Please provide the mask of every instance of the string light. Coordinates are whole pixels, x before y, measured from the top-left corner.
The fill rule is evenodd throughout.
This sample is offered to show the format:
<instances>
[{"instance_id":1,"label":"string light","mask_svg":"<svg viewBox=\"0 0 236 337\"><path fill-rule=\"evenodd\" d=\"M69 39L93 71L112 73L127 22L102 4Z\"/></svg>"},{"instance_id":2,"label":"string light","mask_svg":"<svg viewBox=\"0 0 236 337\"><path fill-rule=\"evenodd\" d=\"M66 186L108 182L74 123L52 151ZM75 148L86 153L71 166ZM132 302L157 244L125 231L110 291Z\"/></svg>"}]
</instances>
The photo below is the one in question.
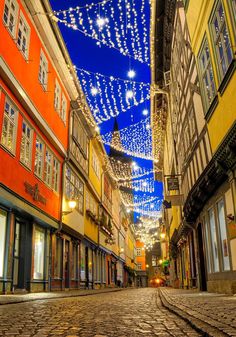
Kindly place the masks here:
<instances>
[{"instance_id":1,"label":"string light","mask_svg":"<svg viewBox=\"0 0 236 337\"><path fill-rule=\"evenodd\" d=\"M149 113L150 112L146 109L144 109L142 113L144 116L147 116Z\"/></svg>"},{"instance_id":2,"label":"string light","mask_svg":"<svg viewBox=\"0 0 236 337\"><path fill-rule=\"evenodd\" d=\"M129 70L127 76L128 74L128 77L132 79L136 76L136 72L133 70Z\"/></svg>"},{"instance_id":3,"label":"string light","mask_svg":"<svg viewBox=\"0 0 236 337\"><path fill-rule=\"evenodd\" d=\"M96 40L99 46L102 44L117 50L122 54L133 58L143 63L145 62L149 65L150 60L149 55L149 20L147 20L145 13L150 12L150 5L148 1L144 0L110 0L112 1L100 2L98 6L93 4L79 7L79 6L73 8L71 7L65 10L54 11L54 14L59 22L72 29L82 32L84 35ZM104 23L105 18L109 18L109 21ZM141 19L141 23L137 22L139 17ZM96 18L95 23L97 24L94 24L94 18ZM99 19L100 24L96 23Z\"/></svg>"}]
</instances>

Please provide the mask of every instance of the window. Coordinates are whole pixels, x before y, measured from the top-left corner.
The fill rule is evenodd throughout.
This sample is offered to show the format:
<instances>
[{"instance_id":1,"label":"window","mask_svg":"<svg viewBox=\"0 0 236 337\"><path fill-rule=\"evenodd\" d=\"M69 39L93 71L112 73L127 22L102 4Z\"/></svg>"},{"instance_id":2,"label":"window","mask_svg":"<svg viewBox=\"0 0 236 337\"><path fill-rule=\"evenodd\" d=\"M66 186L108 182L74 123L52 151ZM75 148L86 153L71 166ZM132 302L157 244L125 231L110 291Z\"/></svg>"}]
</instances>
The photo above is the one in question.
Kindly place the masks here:
<instances>
[{"instance_id":1,"label":"window","mask_svg":"<svg viewBox=\"0 0 236 337\"><path fill-rule=\"evenodd\" d=\"M43 171L44 153L44 144L38 136L36 139L36 147L35 160L34 171L36 175L40 178L42 178Z\"/></svg>"},{"instance_id":2,"label":"window","mask_svg":"<svg viewBox=\"0 0 236 337\"><path fill-rule=\"evenodd\" d=\"M57 278L61 278L62 276L62 254L63 242L61 238L60 237L56 237L56 246L55 248L56 250L54 258L54 277Z\"/></svg>"},{"instance_id":3,"label":"window","mask_svg":"<svg viewBox=\"0 0 236 337\"><path fill-rule=\"evenodd\" d=\"M30 167L31 163L32 136L32 129L25 120L23 120L22 127L22 137L21 142L20 157L20 161L28 167Z\"/></svg>"},{"instance_id":4,"label":"window","mask_svg":"<svg viewBox=\"0 0 236 337\"><path fill-rule=\"evenodd\" d=\"M210 55L207 39L205 38L199 57L200 75L204 100L206 111L210 105L216 94L215 84Z\"/></svg>"},{"instance_id":5,"label":"window","mask_svg":"<svg viewBox=\"0 0 236 337\"><path fill-rule=\"evenodd\" d=\"M18 12L18 5L16 1L14 0L5 0L4 12L3 17L4 24L5 24L13 37L15 37L16 28L16 24Z\"/></svg>"},{"instance_id":6,"label":"window","mask_svg":"<svg viewBox=\"0 0 236 337\"><path fill-rule=\"evenodd\" d=\"M39 81L43 87L43 88L46 92L47 88L48 72L48 62L45 55L41 49L40 57L39 74Z\"/></svg>"},{"instance_id":7,"label":"window","mask_svg":"<svg viewBox=\"0 0 236 337\"><path fill-rule=\"evenodd\" d=\"M157 256L153 255L152 256L152 266L157 266Z\"/></svg>"},{"instance_id":8,"label":"window","mask_svg":"<svg viewBox=\"0 0 236 337\"><path fill-rule=\"evenodd\" d=\"M17 43L18 48L22 51L22 52L26 59L28 59L29 51L30 32L30 29L25 18L24 17L22 13L20 15L18 30Z\"/></svg>"},{"instance_id":9,"label":"window","mask_svg":"<svg viewBox=\"0 0 236 337\"><path fill-rule=\"evenodd\" d=\"M85 130L82 125L79 119L76 115L74 115L73 122L73 138L77 144L78 144L84 155L87 159L88 149L88 138L86 134Z\"/></svg>"},{"instance_id":10,"label":"window","mask_svg":"<svg viewBox=\"0 0 236 337\"><path fill-rule=\"evenodd\" d=\"M141 248L137 248L136 250L137 254L137 256L141 256Z\"/></svg>"},{"instance_id":11,"label":"window","mask_svg":"<svg viewBox=\"0 0 236 337\"><path fill-rule=\"evenodd\" d=\"M61 110L61 117L62 121L66 124L66 120L67 106L67 102L66 98L64 94L62 94Z\"/></svg>"},{"instance_id":12,"label":"window","mask_svg":"<svg viewBox=\"0 0 236 337\"><path fill-rule=\"evenodd\" d=\"M236 0L231 0L232 7L234 16L234 20L236 23Z\"/></svg>"},{"instance_id":13,"label":"window","mask_svg":"<svg viewBox=\"0 0 236 337\"><path fill-rule=\"evenodd\" d=\"M89 281L92 281L93 277L93 252L89 247L88 250L88 271Z\"/></svg>"},{"instance_id":14,"label":"window","mask_svg":"<svg viewBox=\"0 0 236 337\"><path fill-rule=\"evenodd\" d=\"M210 228L211 238L211 244L213 260L213 268L214 272L219 272L219 263L218 246L217 239L216 226L215 219L214 210L212 207L208 212Z\"/></svg>"},{"instance_id":15,"label":"window","mask_svg":"<svg viewBox=\"0 0 236 337\"><path fill-rule=\"evenodd\" d=\"M44 277L44 256L45 238L45 234L43 230L35 228L35 232L34 249L34 279L38 279L42 280Z\"/></svg>"},{"instance_id":16,"label":"window","mask_svg":"<svg viewBox=\"0 0 236 337\"><path fill-rule=\"evenodd\" d=\"M233 55L229 36L228 29L225 16L225 12L221 1L219 1L215 10L213 17L211 21L211 28L213 39L213 46L215 50L219 73L220 81L223 78L233 58Z\"/></svg>"},{"instance_id":17,"label":"window","mask_svg":"<svg viewBox=\"0 0 236 337\"><path fill-rule=\"evenodd\" d=\"M87 190L86 195L86 210L88 210L92 212L94 216L97 216L98 212L98 209L97 204L95 200L89 192Z\"/></svg>"},{"instance_id":18,"label":"window","mask_svg":"<svg viewBox=\"0 0 236 337\"><path fill-rule=\"evenodd\" d=\"M83 209L84 209L83 205L84 201L84 185L82 181L77 177L69 167L67 167L66 170L66 189L65 187L66 193L66 197L69 201L70 200L72 199L77 201L77 209L82 215L83 213Z\"/></svg>"},{"instance_id":19,"label":"window","mask_svg":"<svg viewBox=\"0 0 236 337\"><path fill-rule=\"evenodd\" d=\"M2 133L1 142L7 149L13 153L14 153L15 149L16 136L17 124L17 119L18 113L16 108L8 98L6 98L4 110L3 122Z\"/></svg>"},{"instance_id":20,"label":"window","mask_svg":"<svg viewBox=\"0 0 236 337\"><path fill-rule=\"evenodd\" d=\"M47 185L51 187L52 181L52 168L53 156L49 149L46 149L45 157L44 170L44 180Z\"/></svg>"},{"instance_id":21,"label":"window","mask_svg":"<svg viewBox=\"0 0 236 337\"><path fill-rule=\"evenodd\" d=\"M137 268L138 270L142 270L142 263L137 263Z\"/></svg>"},{"instance_id":22,"label":"window","mask_svg":"<svg viewBox=\"0 0 236 337\"><path fill-rule=\"evenodd\" d=\"M93 148L92 153L92 167L95 173L99 180L100 180L100 166L99 159L95 151L94 150Z\"/></svg>"},{"instance_id":23,"label":"window","mask_svg":"<svg viewBox=\"0 0 236 337\"><path fill-rule=\"evenodd\" d=\"M54 107L57 112L60 113L61 103L61 88L57 80L56 80L55 84L54 95Z\"/></svg>"},{"instance_id":24,"label":"window","mask_svg":"<svg viewBox=\"0 0 236 337\"><path fill-rule=\"evenodd\" d=\"M229 252L227 236L227 231L226 226L225 215L224 204L223 200L220 200L217 204L218 222L219 224L220 240L222 252L223 262L223 270L225 271L230 270Z\"/></svg>"},{"instance_id":25,"label":"window","mask_svg":"<svg viewBox=\"0 0 236 337\"><path fill-rule=\"evenodd\" d=\"M5 247L6 229L7 217L7 213L1 210L0 211L0 277L3 277L4 256L5 256Z\"/></svg>"},{"instance_id":26,"label":"window","mask_svg":"<svg viewBox=\"0 0 236 337\"><path fill-rule=\"evenodd\" d=\"M53 161L53 165L52 180L52 187L54 191L58 192L59 190L59 182L60 168L60 164L56 158L54 157Z\"/></svg>"}]
</instances>

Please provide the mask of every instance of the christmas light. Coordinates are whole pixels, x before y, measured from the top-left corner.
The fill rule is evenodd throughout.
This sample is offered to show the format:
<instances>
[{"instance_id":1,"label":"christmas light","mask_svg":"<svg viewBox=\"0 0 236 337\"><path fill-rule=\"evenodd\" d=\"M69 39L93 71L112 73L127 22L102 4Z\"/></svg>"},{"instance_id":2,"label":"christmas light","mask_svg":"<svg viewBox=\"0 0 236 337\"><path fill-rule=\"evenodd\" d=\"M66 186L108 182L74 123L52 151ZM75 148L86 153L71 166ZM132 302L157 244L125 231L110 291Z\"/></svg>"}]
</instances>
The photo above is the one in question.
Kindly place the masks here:
<instances>
[{"instance_id":1,"label":"christmas light","mask_svg":"<svg viewBox=\"0 0 236 337\"><path fill-rule=\"evenodd\" d=\"M127 100L133 98L134 96L134 95L133 91L129 90L126 92L126 98Z\"/></svg>"},{"instance_id":2,"label":"christmas light","mask_svg":"<svg viewBox=\"0 0 236 337\"><path fill-rule=\"evenodd\" d=\"M92 87L91 89L91 93L94 97L95 96L98 94L98 89L96 87Z\"/></svg>"},{"instance_id":3,"label":"christmas light","mask_svg":"<svg viewBox=\"0 0 236 337\"><path fill-rule=\"evenodd\" d=\"M128 74L128 77L132 79L133 78L137 75L136 74L134 70L129 70L127 76Z\"/></svg>"},{"instance_id":4,"label":"christmas light","mask_svg":"<svg viewBox=\"0 0 236 337\"><path fill-rule=\"evenodd\" d=\"M150 112L146 109L144 109L142 113L144 116L147 116L149 113Z\"/></svg>"}]
</instances>

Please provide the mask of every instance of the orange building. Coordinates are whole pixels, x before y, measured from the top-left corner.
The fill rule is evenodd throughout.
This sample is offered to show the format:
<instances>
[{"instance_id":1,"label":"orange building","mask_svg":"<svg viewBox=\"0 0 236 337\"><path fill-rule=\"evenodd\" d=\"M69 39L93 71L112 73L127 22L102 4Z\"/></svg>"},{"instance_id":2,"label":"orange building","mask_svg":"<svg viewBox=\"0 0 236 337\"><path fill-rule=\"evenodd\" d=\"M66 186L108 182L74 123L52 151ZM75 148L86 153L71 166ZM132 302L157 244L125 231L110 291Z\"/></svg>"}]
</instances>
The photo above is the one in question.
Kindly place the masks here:
<instances>
[{"instance_id":1,"label":"orange building","mask_svg":"<svg viewBox=\"0 0 236 337\"><path fill-rule=\"evenodd\" d=\"M33 8L41 3L34 4L18 0L6 0L0 2L0 15L2 19L0 23L0 159L0 292L14 291L18 289L36 291L47 290L51 271L49 260L52 253L50 241L50 233L58 228L61 220L61 196L63 163L67 152L68 140L68 120L70 100L77 96L70 81L65 82L65 78L70 78L70 73L57 42L55 34L46 16L34 18L31 13L40 12L40 8ZM58 59L62 60L59 65Z\"/></svg>"},{"instance_id":2,"label":"orange building","mask_svg":"<svg viewBox=\"0 0 236 337\"><path fill-rule=\"evenodd\" d=\"M144 243L137 240L136 243L136 262L137 268L136 275L137 273L136 280L136 285L139 287L143 287L147 286L147 282L146 263L146 254L144 246Z\"/></svg>"}]
</instances>

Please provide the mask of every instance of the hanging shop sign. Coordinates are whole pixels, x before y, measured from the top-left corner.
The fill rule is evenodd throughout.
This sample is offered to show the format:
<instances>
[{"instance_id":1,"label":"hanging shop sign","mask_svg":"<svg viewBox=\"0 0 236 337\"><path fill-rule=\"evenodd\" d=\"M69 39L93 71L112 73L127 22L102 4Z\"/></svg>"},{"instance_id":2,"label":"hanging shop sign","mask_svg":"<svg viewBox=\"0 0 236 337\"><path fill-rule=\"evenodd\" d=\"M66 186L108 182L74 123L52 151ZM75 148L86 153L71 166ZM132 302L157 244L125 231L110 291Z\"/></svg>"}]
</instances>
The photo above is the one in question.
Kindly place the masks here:
<instances>
[{"instance_id":1,"label":"hanging shop sign","mask_svg":"<svg viewBox=\"0 0 236 337\"><path fill-rule=\"evenodd\" d=\"M167 185L168 191L175 190L179 190L179 181L178 177L171 177L167 178Z\"/></svg>"},{"instance_id":2,"label":"hanging shop sign","mask_svg":"<svg viewBox=\"0 0 236 337\"><path fill-rule=\"evenodd\" d=\"M40 194L38 184L32 185L27 182L24 182L25 190L26 193L32 196L33 200L42 203L44 205L46 205L47 199L45 198Z\"/></svg>"}]
</instances>

